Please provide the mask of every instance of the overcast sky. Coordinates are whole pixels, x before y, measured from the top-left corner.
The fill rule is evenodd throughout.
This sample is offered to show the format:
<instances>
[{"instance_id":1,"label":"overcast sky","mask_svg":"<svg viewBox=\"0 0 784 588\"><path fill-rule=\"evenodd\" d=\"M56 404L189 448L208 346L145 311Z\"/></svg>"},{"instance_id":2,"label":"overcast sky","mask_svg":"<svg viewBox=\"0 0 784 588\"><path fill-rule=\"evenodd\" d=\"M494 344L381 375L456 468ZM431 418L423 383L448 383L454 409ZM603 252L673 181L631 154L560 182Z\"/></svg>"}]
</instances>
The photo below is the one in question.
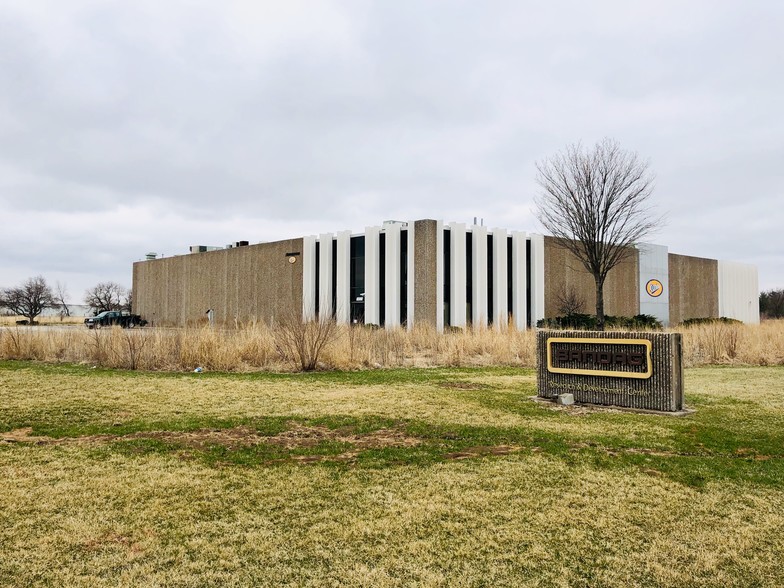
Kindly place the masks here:
<instances>
[{"instance_id":1,"label":"overcast sky","mask_svg":"<svg viewBox=\"0 0 784 588\"><path fill-rule=\"evenodd\" d=\"M238 240L265 241L381 224L382 220L432 218L464 222L483 216L487 225L541 233L533 214L536 162L578 141L590 145L608 135L649 161L657 180L653 200L670 221L652 240L669 246L671 252L757 264L761 288L784 287L784 3L771 0L616 2L431 1L183 1L0 0L0 286L11 286L34 274L67 284L72 302L81 302L85 288L109 279L130 287L132 263L151 251L170 255L186 253L192 244L221 245Z\"/></svg>"}]
</instances>

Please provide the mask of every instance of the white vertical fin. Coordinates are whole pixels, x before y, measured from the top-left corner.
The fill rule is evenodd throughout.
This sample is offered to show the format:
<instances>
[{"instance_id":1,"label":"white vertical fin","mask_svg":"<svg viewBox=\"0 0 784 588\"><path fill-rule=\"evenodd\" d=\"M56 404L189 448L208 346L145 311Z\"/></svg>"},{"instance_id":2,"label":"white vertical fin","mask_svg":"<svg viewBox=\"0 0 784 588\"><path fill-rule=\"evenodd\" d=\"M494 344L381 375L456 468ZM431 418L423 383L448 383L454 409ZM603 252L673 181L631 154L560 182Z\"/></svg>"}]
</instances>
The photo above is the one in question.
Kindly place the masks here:
<instances>
[{"instance_id":1,"label":"white vertical fin","mask_svg":"<svg viewBox=\"0 0 784 588\"><path fill-rule=\"evenodd\" d=\"M303 289L302 318L305 322L315 319L316 293L316 236L305 236L303 240L302 262L303 268Z\"/></svg>"},{"instance_id":2,"label":"white vertical fin","mask_svg":"<svg viewBox=\"0 0 784 588\"><path fill-rule=\"evenodd\" d=\"M515 328L519 331L526 330L527 325L526 260L526 245L527 241L525 232L512 231L512 312Z\"/></svg>"},{"instance_id":3,"label":"white vertical fin","mask_svg":"<svg viewBox=\"0 0 784 588\"><path fill-rule=\"evenodd\" d=\"M343 231L337 233L337 257L335 261L337 271L336 274L337 279L335 307L336 321L340 324L348 324L350 321L350 311L351 307L350 294L350 253L351 231Z\"/></svg>"},{"instance_id":4,"label":"white vertical fin","mask_svg":"<svg viewBox=\"0 0 784 588\"><path fill-rule=\"evenodd\" d=\"M509 310L508 305L507 277L508 273L507 262L507 232L505 229L497 228L492 230L493 240L493 320L494 328L499 329L506 329L508 320L508 314Z\"/></svg>"},{"instance_id":5,"label":"white vertical fin","mask_svg":"<svg viewBox=\"0 0 784 588\"><path fill-rule=\"evenodd\" d=\"M443 221L439 220L436 223L436 246L437 250L436 269L436 326L437 332L442 333L444 329L444 265L443 261L444 257Z\"/></svg>"},{"instance_id":6,"label":"white vertical fin","mask_svg":"<svg viewBox=\"0 0 784 588\"><path fill-rule=\"evenodd\" d=\"M414 319L415 283L415 252L414 221L409 221L407 225L407 271L406 275L407 285L407 310L406 314L407 330L413 329Z\"/></svg>"},{"instance_id":7,"label":"white vertical fin","mask_svg":"<svg viewBox=\"0 0 784 588\"><path fill-rule=\"evenodd\" d=\"M531 252L531 322L534 327L537 322L545 317L545 286L544 282L545 276L544 243L544 239L543 235L537 234L530 234Z\"/></svg>"},{"instance_id":8,"label":"white vertical fin","mask_svg":"<svg viewBox=\"0 0 784 588\"><path fill-rule=\"evenodd\" d=\"M330 232L319 235L319 320L327 320L332 318L334 310L332 296L332 273L333 263L332 248L333 236Z\"/></svg>"},{"instance_id":9,"label":"white vertical fin","mask_svg":"<svg viewBox=\"0 0 784 588\"><path fill-rule=\"evenodd\" d=\"M487 228L483 226L473 226L472 231L472 321L474 327L486 327L488 323L488 302L487 298L488 286Z\"/></svg>"},{"instance_id":10,"label":"white vertical fin","mask_svg":"<svg viewBox=\"0 0 784 588\"><path fill-rule=\"evenodd\" d=\"M466 281L466 228L464 223L450 223L451 260L450 275L450 325L456 327L466 327L466 296L467 292Z\"/></svg>"},{"instance_id":11,"label":"white vertical fin","mask_svg":"<svg viewBox=\"0 0 784 588\"><path fill-rule=\"evenodd\" d=\"M400 325L400 261L400 251L401 225L397 223L389 223L384 225L385 243L385 313L384 324L387 329L392 329Z\"/></svg>"},{"instance_id":12,"label":"white vertical fin","mask_svg":"<svg viewBox=\"0 0 784 588\"><path fill-rule=\"evenodd\" d=\"M380 320L380 294L379 290L380 286L380 280L379 269L380 265L379 248L380 227L375 226L373 227L367 227L365 231L365 296L364 300L365 312L365 323L378 325Z\"/></svg>"}]
</instances>

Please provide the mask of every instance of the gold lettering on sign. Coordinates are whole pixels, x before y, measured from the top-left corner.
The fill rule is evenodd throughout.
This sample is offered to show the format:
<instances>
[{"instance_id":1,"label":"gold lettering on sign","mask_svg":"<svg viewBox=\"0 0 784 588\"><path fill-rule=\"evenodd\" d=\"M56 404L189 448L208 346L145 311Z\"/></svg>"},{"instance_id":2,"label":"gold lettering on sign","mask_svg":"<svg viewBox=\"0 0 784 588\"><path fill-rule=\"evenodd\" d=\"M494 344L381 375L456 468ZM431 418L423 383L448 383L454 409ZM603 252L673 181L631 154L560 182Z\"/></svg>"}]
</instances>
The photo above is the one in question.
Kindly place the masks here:
<instances>
[{"instance_id":1,"label":"gold lettering on sign","mask_svg":"<svg viewBox=\"0 0 784 588\"><path fill-rule=\"evenodd\" d=\"M547 339L547 368L549 372L576 375L602 376L637 379L649 379L653 373L651 356L652 350L651 341L643 339L568 338L552 337ZM552 346L557 343L624 346L632 345L645 347L645 352L635 352L618 348L618 351L594 351L578 349L559 349L554 351ZM571 361L596 365L597 369L559 367L559 365ZM636 367L645 367L645 371L628 371L605 369L613 366Z\"/></svg>"}]
</instances>

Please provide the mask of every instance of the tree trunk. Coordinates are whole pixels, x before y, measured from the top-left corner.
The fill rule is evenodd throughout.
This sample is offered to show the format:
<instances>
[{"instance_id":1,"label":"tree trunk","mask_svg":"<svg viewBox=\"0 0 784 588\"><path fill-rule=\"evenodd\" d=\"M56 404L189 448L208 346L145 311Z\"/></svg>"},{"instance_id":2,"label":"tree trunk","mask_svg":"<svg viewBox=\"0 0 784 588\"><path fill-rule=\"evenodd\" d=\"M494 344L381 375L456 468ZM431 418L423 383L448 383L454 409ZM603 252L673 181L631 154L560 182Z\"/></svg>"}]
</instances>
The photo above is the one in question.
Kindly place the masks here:
<instances>
[{"instance_id":1,"label":"tree trunk","mask_svg":"<svg viewBox=\"0 0 784 588\"><path fill-rule=\"evenodd\" d=\"M605 331L604 301L603 298L603 284L604 280L596 276L596 327L598 331Z\"/></svg>"}]
</instances>

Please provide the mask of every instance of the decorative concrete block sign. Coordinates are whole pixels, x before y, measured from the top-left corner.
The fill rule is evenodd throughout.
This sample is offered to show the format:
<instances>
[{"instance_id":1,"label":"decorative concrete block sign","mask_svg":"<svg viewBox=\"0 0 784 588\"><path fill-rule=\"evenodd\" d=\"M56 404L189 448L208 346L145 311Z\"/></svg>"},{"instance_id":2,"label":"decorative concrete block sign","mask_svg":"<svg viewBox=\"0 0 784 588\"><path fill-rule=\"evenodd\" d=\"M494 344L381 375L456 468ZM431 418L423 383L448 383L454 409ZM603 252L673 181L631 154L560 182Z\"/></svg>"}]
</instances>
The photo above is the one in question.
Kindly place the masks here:
<instances>
[{"instance_id":1,"label":"decorative concrete block sign","mask_svg":"<svg viewBox=\"0 0 784 588\"><path fill-rule=\"evenodd\" d=\"M572 394L576 403L606 405L657 411L678 412L683 410L682 339L679 333L563 331L541 330L537 335L538 371L538 397L554 400L561 394Z\"/></svg>"}]
</instances>

